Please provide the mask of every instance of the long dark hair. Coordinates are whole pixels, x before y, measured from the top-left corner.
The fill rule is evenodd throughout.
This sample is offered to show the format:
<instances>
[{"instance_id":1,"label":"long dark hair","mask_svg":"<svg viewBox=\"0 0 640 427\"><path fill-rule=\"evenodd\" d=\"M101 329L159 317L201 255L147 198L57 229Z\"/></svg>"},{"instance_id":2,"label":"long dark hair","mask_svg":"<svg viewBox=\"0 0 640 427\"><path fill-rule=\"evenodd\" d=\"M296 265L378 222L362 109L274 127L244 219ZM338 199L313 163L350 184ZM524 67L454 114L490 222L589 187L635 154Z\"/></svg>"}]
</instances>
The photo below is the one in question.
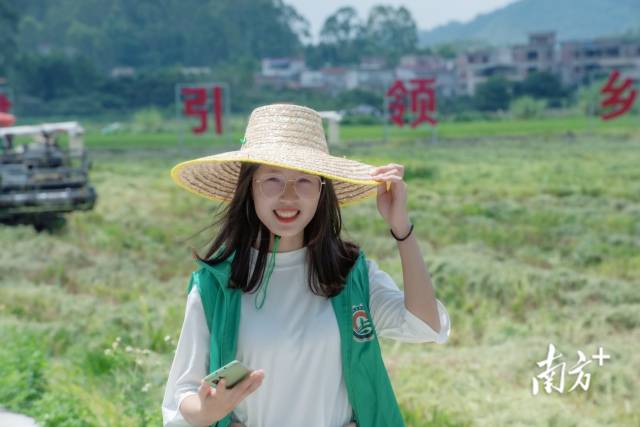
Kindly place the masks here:
<instances>
[{"instance_id":1,"label":"long dark hair","mask_svg":"<svg viewBox=\"0 0 640 427\"><path fill-rule=\"evenodd\" d=\"M203 258L193 249L194 257L212 266L223 262L235 251L235 255L232 261L229 287L252 293L256 291L262 279L266 267L271 231L261 222L256 213L251 188L254 174L261 164L241 162L237 186L233 199L220 213L212 227L222 226ZM308 275L308 284L312 293L329 298L339 294L345 285L346 278L358 257L360 248L356 243L341 240L342 219L338 202L331 180L325 178L325 184L321 193L315 215L304 230L303 244L307 247ZM260 235L258 254L253 272L249 279L251 248Z\"/></svg>"}]
</instances>

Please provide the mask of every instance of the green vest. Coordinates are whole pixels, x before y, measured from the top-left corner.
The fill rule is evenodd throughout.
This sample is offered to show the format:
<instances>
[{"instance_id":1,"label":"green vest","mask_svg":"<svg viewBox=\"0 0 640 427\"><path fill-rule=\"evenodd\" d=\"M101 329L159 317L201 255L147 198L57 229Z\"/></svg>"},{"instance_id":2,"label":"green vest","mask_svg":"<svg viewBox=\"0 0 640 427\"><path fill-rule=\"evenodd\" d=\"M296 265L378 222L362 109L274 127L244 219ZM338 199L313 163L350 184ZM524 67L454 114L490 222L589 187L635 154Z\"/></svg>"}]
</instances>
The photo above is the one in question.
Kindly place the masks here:
<instances>
[{"instance_id":1,"label":"green vest","mask_svg":"<svg viewBox=\"0 0 640 427\"><path fill-rule=\"evenodd\" d=\"M331 300L339 328L342 359L343 373L350 403L353 409L355 421L359 427L403 427L404 423L382 357L376 333L369 310L369 290L368 271L364 252L360 250L359 257L347 277L345 288ZM240 315L241 290L227 287L231 269L231 261L235 255L234 251L231 256L217 266L211 266L199 260L195 260L201 267L192 274L188 287L188 293L196 284L201 297L209 330L211 334L209 373L230 362L235 359ZM211 426L215 427L227 427L231 422L231 414Z\"/></svg>"}]
</instances>

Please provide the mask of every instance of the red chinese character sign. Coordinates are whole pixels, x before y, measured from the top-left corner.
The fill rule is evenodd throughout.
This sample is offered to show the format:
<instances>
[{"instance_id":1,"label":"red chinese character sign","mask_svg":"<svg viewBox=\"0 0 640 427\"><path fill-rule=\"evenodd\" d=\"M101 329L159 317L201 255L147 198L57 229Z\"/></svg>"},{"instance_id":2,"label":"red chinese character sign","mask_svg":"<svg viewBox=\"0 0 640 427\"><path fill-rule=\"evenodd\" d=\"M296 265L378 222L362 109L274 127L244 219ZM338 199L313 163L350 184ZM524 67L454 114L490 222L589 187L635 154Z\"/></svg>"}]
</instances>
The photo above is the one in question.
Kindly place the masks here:
<instances>
[{"instance_id":1,"label":"red chinese character sign","mask_svg":"<svg viewBox=\"0 0 640 427\"><path fill-rule=\"evenodd\" d=\"M403 80L396 80L387 90L385 94L385 112L389 117L392 123L400 127L404 126L405 122L405 118L410 112L411 118L410 125L413 129L420 124L425 122L433 126L437 125L437 121L434 117L436 110L436 105L435 78L429 79L415 79L409 80L409 88Z\"/></svg>"},{"instance_id":2,"label":"red chinese character sign","mask_svg":"<svg viewBox=\"0 0 640 427\"><path fill-rule=\"evenodd\" d=\"M10 113L10 111L12 104L6 95L2 93L0 93L0 113Z\"/></svg>"},{"instance_id":3,"label":"red chinese character sign","mask_svg":"<svg viewBox=\"0 0 640 427\"><path fill-rule=\"evenodd\" d=\"M619 84L617 84L620 75L620 71L614 69L610 74L608 79L604 86L599 91L607 97L602 100L600 105L603 109L608 107L609 111L600 117L604 120L608 120L619 116L630 110L634 103L637 95L637 90L633 88L633 80L629 78L625 79Z\"/></svg>"},{"instance_id":4,"label":"red chinese character sign","mask_svg":"<svg viewBox=\"0 0 640 427\"><path fill-rule=\"evenodd\" d=\"M191 133L195 135L210 135L208 134L220 135L225 134L224 117L228 111L228 88L226 84L220 83L188 83L176 85L176 100L178 111L178 119L186 119L192 124L190 128Z\"/></svg>"},{"instance_id":5,"label":"red chinese character sign","mask_svg":"<svg viewBox=\"0 0 640 427\"><path fill-rule=\"evenodd\" d=\"M7 93L0 92L0 127L7 127L15 125L15 116L11 114L11 110L12 104Z\"/></svg>"}]
</instances>

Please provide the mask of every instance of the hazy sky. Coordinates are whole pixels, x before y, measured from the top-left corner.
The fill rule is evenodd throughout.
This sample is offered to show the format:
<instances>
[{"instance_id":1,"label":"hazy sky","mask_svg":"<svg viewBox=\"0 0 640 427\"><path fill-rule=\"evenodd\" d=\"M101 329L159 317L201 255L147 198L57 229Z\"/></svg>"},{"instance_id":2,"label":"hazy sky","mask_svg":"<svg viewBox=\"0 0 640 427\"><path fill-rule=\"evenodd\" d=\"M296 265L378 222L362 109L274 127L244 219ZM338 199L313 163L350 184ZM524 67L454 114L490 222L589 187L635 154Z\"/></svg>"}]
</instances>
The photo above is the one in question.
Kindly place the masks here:
<instances>
[{"instance_id":1,"label":"hazy sky","mask_svg":"<svg viewBox=\"0 0 640 427\"><path fill-rule=\"evenodd\" d=\"M452 20L467 21L481 13L486 13L516 1L517 0L445 0L441 1L427 0L356 0L352 1L338 0L284 0L284 2L293 6L310 22L312 34L316 40L325 19L339 8L343 6L351 6L355 8L361 18L365 18L372 7L379 4L390 5L395 7L404 6L410 11L417 24L419 30L431 29L436 26L444 24Z\"/></svg>"}]
</instances>

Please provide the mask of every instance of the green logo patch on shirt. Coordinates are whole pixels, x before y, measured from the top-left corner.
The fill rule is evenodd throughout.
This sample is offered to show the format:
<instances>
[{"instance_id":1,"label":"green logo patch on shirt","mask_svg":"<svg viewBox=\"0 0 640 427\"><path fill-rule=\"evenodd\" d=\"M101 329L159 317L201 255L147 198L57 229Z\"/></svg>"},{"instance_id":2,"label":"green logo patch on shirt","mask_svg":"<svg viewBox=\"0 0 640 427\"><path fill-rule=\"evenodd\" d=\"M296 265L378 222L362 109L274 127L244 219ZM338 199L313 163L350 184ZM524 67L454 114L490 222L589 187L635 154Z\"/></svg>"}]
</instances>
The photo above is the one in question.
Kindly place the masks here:
<instances>
[{"instance_id":1,"label":"green logo patch on shirt","mask_svg":"<svg viewBox=\"0 0 640 427\"><path fill-rule=\"evenodd\" d=\"M357 341L369 341L373 339L373 325L367 313L363 304L352 305L352 322L354 338Z\"/></svg>"}]
</instances>

